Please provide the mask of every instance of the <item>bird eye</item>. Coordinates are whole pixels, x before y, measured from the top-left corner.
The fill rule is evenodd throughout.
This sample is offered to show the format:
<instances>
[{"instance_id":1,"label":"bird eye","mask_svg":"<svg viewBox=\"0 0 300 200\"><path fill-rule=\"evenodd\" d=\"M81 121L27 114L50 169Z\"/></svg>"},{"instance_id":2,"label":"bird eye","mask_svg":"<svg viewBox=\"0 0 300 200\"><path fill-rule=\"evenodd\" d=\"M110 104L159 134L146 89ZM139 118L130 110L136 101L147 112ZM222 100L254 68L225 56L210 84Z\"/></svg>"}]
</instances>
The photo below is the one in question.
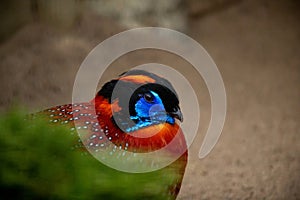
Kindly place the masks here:
<instances>
[{"instance_id":1,"label":"bird eye","mask_svg":"<svg viewBox=\"0 0 300 200\"><path fill-rule=\"evenodd\" d=\"M152 103L154 100L154 96L150 93L146 93L144 94L144 98L148 103Z\"/></svg>"}]
</instances>

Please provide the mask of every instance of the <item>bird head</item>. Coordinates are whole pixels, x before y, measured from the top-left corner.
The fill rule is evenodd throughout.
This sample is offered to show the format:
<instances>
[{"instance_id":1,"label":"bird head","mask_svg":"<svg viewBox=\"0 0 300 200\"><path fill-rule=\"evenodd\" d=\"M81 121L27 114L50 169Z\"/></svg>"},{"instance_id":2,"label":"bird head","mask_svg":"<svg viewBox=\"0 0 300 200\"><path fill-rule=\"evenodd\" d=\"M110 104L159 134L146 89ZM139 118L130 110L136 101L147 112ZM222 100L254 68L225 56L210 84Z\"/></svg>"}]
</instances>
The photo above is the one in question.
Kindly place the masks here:
<instances>
[{"instance_id":1,"label":"bird head","mask_svg":"<svg viewBox=\"0 0 300 200\"><path fill-rule=\"evenodd\" d=\"M181 121L183 120L182 114L180 110L178 97L171 83L165 79L152 73L141 70L133 70L128 72L121 74L119 78L106 83L97 94L96 99L98 98L107 100L112 107L112 113L111 120L122 130L128 133L154 125L167 123L171 125L175 124L177 119Z\"/></svg>"}]
</instances>

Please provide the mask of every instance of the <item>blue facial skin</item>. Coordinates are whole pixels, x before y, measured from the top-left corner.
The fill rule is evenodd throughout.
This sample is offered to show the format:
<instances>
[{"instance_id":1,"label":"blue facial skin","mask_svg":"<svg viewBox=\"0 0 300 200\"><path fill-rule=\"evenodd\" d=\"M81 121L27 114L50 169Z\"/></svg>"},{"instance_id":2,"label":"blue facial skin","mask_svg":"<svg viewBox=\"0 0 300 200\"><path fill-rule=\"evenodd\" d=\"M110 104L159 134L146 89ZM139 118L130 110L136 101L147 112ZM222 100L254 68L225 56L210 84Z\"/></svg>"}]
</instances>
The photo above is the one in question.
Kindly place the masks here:
<instances>
[{"instance_id":1,"label":"blue facial skin","mask_svg":"<svg viewBox=\"0 0 300 200\"><path fill-rule=\"evenodd\" d=\"M142 95L141 94L141 98L136 102L135 106L136 116L131 116L130 119L136 122L135 126L126 129L126 132L131 132L139 129L145 127L156 124L164 123L166 122L170 124L174 124L175 123L175 119L168 114L166 112L162 101L158 94L152 91L151 91L146 95L148 96Z\"/></svg>"}]
</instances>

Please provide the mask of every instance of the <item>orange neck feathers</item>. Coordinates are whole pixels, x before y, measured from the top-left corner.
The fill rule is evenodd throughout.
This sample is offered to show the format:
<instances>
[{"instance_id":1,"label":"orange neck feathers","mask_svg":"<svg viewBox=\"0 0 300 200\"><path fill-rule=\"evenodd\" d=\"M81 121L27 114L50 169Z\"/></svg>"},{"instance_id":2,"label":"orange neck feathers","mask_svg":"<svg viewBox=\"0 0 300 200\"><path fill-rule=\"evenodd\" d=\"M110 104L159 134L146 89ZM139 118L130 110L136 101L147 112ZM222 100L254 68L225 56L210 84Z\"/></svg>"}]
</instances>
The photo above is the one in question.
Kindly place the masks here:
<instances>
[{"instance_id":1,"label":"orange neck feathers","mask_svg":"<svg viewBox=\"0 0 300 200\"><path fill-rule=\"evenodd\" d=\"M169 144L173 139L177 136L172 146L175 147L170 149L175 153L183 150L181 149L186 149L186 144L183 133L177 123L173 125L166 123L154 125L137 130L130 133L125 133L120 129L113 123L112 118L114 112L119 112L121 109L118 104L117 100L110 104L107 100L100 96L98 96L91 102L95 104L96 113L98 113L98 119L99 123L102 128L106 127L108 131L107 137L117 146L124 146L125 150L136 152L148 152L157 150L162 148Z\"/></svg>"}]
</instances>

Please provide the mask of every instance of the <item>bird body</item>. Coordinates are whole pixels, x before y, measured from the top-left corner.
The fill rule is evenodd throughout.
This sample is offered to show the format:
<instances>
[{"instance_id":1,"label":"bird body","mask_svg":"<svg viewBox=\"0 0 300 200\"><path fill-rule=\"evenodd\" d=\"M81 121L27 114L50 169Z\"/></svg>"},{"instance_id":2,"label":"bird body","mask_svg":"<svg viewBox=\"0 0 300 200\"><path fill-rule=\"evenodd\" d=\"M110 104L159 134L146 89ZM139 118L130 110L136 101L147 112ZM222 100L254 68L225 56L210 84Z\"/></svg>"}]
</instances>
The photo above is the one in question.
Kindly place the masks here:
<instances>
[{"instance_id":1,"label":"bird body","mask_svg":"<svg viewBox=\"0 0 300 200\"><path fill-rule=\"evenodd\" d=\"M182 115L179 108L179 101L177 95L170 82L165 79L154 74L139 70L133 70L123 74L118 78L106 83L93 99L89 102L61 105L47 109L39 113L46 117L54 124L68 125L73 133L77 130L83 130L80 136L81 149L87 148L90 152L105 151L112 157L117 159L118 155L118 150L135 153L147 153L162 149L168 146L165 151L167 156L176 157L175 161L168 166L160 170L168 171L173 170L175 173L173 183L162 190L167 199L175 199L179 192L187 162L188 156L186 142L184 135L176 119L182 120ZM119 88L117 94L113 95L115 88Z\"/></svg>"}]
</instances>

